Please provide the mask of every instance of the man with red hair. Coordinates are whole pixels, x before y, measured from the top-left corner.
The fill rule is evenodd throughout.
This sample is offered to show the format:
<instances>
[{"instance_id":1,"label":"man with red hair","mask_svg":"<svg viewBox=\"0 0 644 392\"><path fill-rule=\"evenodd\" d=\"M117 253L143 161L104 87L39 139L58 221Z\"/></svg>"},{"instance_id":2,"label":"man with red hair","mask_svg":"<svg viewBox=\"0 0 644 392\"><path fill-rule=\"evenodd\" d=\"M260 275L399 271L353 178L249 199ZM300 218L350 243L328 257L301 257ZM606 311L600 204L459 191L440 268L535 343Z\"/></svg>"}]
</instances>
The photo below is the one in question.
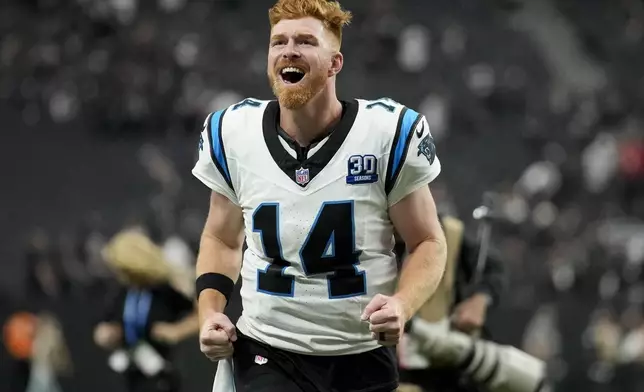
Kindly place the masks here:
<instances>
[{"instance_id":1,"label":"man with red hair","mask_svg":"<svg viewBox=\"0 0 644 392\"><path fill-rule=\"evenodd\" d=\"M391 348L399 342L406 322L433 293L443 273L445 262L445 241L428 184L439 175L440 165L426 119L417 112L389 99L340 101L336 94L336 77L343 68L344 58L340 51L343 28L352 18L336 1L314 0L280 0L268 11L271 27L267 73L277 101L265 101L249 98L207 117L200 143L200 156L192 173L212 190L209 215L203 232L197 266L197 288L201 326L200 349L211 360L220 361L215 390L295 392L346 391L391 392L398 383L396 360ZM243 312L236 326L222 313L241 271ZM395 228L410 251L400 272L393 253ZM227 364L234 369L234 386L222 376ZM248 247L241 260L244 238Z\"/></svg>"}]
</instances>

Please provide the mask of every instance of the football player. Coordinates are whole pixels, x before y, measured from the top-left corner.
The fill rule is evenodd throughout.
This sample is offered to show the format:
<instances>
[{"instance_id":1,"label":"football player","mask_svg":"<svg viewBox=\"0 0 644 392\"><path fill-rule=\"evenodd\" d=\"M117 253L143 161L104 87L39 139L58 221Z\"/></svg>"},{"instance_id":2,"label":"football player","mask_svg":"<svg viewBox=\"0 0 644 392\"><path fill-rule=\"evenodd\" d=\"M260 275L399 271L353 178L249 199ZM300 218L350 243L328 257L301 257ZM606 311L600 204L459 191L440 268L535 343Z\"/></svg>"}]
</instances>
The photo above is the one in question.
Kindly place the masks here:
<instances>
[{"instance_id":1,"label":"football player","mask_svg":"<svg viewBox=\"0 0 644 392\"><path fill-rule=\"evenodd\" d=\"M433 293L443 273L446 256L445 241L428 184L439 175L440 165L426 119L415 111L389 99L340 101L336 95L336 78L344 62L340 49L343 28L352 18L335 0L280 0L268 11L271 28L267 73L277 100L267 101L249 98L207 117L201 137L200 156L192 173L212 190L209 215L203 232L197 268L197 285L201 326L200 347L205 356L220 363L213 390L266 392L353 391L389 392L397 388L397 365L391 346L398 344L406 322ZM243 312L236 326L222 313L241 271ZM400 272L393 252L394 228L411 250ZM234 381L224 379L225 369L233 369ZM244 238L248 247L241 258Z\"/></svg>"}]
</instances>

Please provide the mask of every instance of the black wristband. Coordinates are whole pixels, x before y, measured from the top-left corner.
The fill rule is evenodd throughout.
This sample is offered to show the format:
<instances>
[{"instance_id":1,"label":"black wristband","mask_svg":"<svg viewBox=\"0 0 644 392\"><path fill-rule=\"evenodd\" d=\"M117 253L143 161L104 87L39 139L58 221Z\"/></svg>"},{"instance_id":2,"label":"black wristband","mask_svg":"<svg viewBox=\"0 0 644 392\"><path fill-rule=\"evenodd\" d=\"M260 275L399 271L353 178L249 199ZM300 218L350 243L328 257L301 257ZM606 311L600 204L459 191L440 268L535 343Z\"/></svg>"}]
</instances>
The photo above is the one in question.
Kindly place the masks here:
<instances>
[{"instance_id":1,"label":"black wristband","mask_svg":"<svg viewBox=\"0 0 644 392\"><path fill-rule=\"evenodd\" d=\"M226 276L222 274L218 273L206 273L199 276L196 281L196 295L198 300L201 292L206 289L213 289L219 291L225 298L227 303L232 293L234 288L234 284L233 280Z\"/></svg>"}]
</instances>

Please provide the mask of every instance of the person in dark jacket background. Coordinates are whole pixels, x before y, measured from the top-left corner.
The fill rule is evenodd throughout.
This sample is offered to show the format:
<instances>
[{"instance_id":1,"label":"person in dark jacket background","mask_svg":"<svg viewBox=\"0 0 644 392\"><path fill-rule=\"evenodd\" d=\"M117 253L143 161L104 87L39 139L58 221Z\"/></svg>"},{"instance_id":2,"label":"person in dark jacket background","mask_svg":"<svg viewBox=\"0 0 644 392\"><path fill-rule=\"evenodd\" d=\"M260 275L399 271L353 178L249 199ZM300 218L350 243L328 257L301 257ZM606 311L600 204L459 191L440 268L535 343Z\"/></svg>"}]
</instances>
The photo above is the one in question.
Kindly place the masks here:
<instances>
[{"instance_id":1,"label":"person in dark jacket background","mask_svg":"<svg viewBox=\"0 0 644 392\"><path fill-rule=\"evenodd\" d=\"M198 332L198 321L192 297L193 293L185 292L185 285L176 279L184 275L164 260L160 249L142 232L127 230L116 236L106 247L105 257L121 281L121 286L115 295L108 301L103 319L94 329L94 339L97 345L110 352L109 365L116 372L123 374L128 392L174 392L179 390L179 377L171 361L172 349L174 345Z\"/></svg>"},{"instance_id":2,"label":"person in dark jacket background","mask_svg":"<svg viewBox=\"0 0 644 392\"><path fill-rule=\"evenodd\" d=\"M448 251L446 270L440 285L435 294L418 312L417 317L443 325L447 328L455 329L470 335L475 335L490 339L491 335L485 327L489 309L498 305L507 282L506 271L501 260L493 255L485 255L484 262L479 267L479 242L464 236L464 222L451 216L440 216L445 231ZM479 390L464 380L458 369L433 368L427 359L416 352L417 348L411 339L405 339L399 347L400 374L402 384L398 391L457 392L469 392ZM397 246L397 253L402 256L403 247Z\"/></svg>"}]
</instances>

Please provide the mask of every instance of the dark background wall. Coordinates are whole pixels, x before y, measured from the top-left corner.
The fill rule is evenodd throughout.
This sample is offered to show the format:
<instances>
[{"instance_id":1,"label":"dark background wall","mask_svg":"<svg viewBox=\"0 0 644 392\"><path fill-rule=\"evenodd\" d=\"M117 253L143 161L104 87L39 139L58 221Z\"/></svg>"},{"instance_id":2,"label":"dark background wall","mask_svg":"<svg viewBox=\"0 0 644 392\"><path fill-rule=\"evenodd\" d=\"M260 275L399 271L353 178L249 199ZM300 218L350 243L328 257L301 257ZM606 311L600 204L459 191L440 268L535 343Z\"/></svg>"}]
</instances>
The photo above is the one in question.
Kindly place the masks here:
<instances>
[{"instance_id":1,"label":"dark background wall","mask_svg":"<svg viewBox=\"0 0 644 392\"><path fill-rule=\"evenodd\" d=\"M505 261L511 276L510 290L501 307L491 315L494 336L500 341L520 346L535 336L546 336L556 349L548 356L561 391L639 391L640 364L619 365L598 359L594 340L588 338L598 311L606 311L623 337L641 327L640 272L641 257L627 252L628 239L644 232L643 164L638 166L642 143L644 45L641 2L573 1L531 3L519 1L346 1L341 2L355 13L355 21L344 36L345 68L338 82L341 97L392 98L428 114L444 169L434 189L442 207L466 220L470 236L477 232L470 214L488 192L495 193L495 206L502 218L494 223L494 246ZM0 323L14 310L49 310L61 320L75 366L74 376L62 380L66 391L118 391L118 378L106 367L106 356L93 345L90 332L108 292L76 286L57 297L37 295L27 279L34 270L26 261L25 247L36 228L43 228L55 249L65 237L82 238L85 221L100 215L100 229L107 237L134 218L150 218L193 245L199 232L180 228L180 216L189 211L204 219L208 191L190 176L199 128L207 113L248 96L271 98L265 78L266 11L271 1L212 1L122 2L135 7L129 20L127 9L116 9L102 1L6 0L0 6ZM186 390L204 390L211 384L213 366L200 356L194 339L178 347L177 364L184 374ZM152 175L151 167L166 167L143 154L152 145L172 172L165 183ZM0 349L0 381L12 377L10 358ZM600 291L600 283L613 275L619 283L615 293ZM414 69L399 55L411 44L410 56L422 65ZM611 237L602 228L609 223L618 229ZM606 176L603 186L591 179ZM158 223L168 214L170 223ZM178 5L170 11L162 4Z\"/></svg>"}]
</instances>

